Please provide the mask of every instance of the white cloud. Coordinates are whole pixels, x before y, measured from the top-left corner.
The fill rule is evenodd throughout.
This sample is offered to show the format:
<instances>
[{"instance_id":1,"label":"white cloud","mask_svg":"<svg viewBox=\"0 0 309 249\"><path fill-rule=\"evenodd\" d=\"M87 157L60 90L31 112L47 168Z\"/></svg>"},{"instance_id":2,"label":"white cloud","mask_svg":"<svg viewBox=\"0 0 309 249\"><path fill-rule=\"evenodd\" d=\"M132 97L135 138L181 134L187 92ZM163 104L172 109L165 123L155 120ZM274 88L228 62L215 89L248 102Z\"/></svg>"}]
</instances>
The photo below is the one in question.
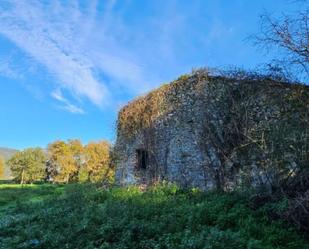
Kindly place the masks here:
<instances>
[{"instance_id":1,"label":"white cloud","mask_svg":"<svg viewBox=\"0 0 309 249\"><path fill-rule=\"evenodd\" d=\"M1 59L0 62L0 75L1 75L8 78L15 79L20 79L21 77L17 70L12 64L9 59Z\"/></svg>"},{"instance_id":2,"label":"white cloud","mask_svg":"<svg viewBox=\"0 0 309 249\"><path fill-rule=\"evenodd\" d=\"M106 88L95 78L92 66L74 44L74 40L71 34L68 26L61 30L57 23L53 24L50 20L51 16L44 16L47 12L44 7L34 1L13 1L8 11L5 11L0 14L0 33L8 38L29 55L33 57L38 62L44 65L50 73L54 75L59 80L59 84L63 87L68 89L78 96L84 96L91 100L94 104L102 105L104 98L108 93Z\"/></svg>"},{"instance_id":3,"label":"white cloud","mask_svg":"<svg viewBox=\"0 0 309 249\"><path fill-rule=\"evenodd\" d=\"M156 1L152 3L151 15L143 16L136 15L136 10L130 13L130 6L134 5L134 1L118 1L114 0L96 1L88 1L76 0L66 1L56 0L50 1L28 0L2 0L0 4L0 33L11 41L36 62L45 67L56 83L53 88L62 90L70 94L79 105L83 105L85 99L100 107L116 103L123 100L116 99L126 94L133 95L142 93L159 84L164 79L170 79L170 75L176 75L184 70L192 69L184 55L196 53L197 49L191 43L192 37L185 32L192 29L188 20L195 17L195 11L186 11L179 9L176 1ZM53 96L56 100L66 104L58 98ZM66 108L77 112L75 108Z\"/></svg>"},{"instance_id":4,"label":"white cloud","mask_svg":"<svg viewBox=\"0 0 309 249\"><path fill-rule=\"evenodd\" d=\"M44 5L38 1L27 1L13 0L0 7L0 33L12 41L28 55L29 55L37 62L43 65L48 71L58 82L57 88L63 88L70 91L73 96L79 100L81 97L85 97L98 106L104 106L110 98L110 91L108 88L107 83L98 77L96 73L102 73L111 78L116 80L120 79L125 81L128 87L130 87L130 83L143 80L139 67L133 63L123 58L115 56L115 51L109 51L109 47L103 43L97 44L93 44L93 31L99 32L105 28L96 20L97 10L97 6L96 1L92 1L92 4L87 6L86 10L81 10L78 1L71 1L70 4L64 4L59 1L53 1L48 5ZM1 68L2 73L13 74L8 68ZM92 49L100 49L95 51Z\"/></svg>"},{"instance_id":5,"label":"white cloud","mask_svg":"<svg viewBox=\"0 0 309 249\"><path fill-rule=\"evenodd\" d=\"M67 104L64 106L63 105L63 109L71 113L78 114L83 114L85 113L84 110L72 104L69 103Z\"/></svg>"},{"instance_id":6,"label":"white cloud","mask_svg":"<svg viewBox=\"0 0 309 249\"><path fill-rule=\"evenodd\" d=\"M78 114L83 114L85 113L83 109L76 106L69 102L63 95L61 91L62 90L56 89L51 94L52 97L62 103L63 103L63 106L61 108L71 113Z\"/></svg>"}]
</instances>

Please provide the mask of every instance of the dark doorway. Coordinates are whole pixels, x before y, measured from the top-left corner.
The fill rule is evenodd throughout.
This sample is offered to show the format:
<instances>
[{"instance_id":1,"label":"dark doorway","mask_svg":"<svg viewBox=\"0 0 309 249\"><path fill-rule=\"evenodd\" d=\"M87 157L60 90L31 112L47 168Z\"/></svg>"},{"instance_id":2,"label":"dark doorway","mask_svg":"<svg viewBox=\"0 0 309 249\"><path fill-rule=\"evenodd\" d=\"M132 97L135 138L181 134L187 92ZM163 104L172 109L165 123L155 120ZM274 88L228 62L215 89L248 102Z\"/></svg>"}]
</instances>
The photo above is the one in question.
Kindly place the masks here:
<instances>
[{"instance_id":1,"label":"dark doorway","mask_svg":"<svg viewBox=\"0 0 309 249\"><path fill-rule=\"evenodd\" d=\"M136 165L138 169L142 169L143 170L147 169L148 163L148 152L146 150L142 149L137 149L136 152L137 161L137 165Z\"/></svg>"}]
</instances>

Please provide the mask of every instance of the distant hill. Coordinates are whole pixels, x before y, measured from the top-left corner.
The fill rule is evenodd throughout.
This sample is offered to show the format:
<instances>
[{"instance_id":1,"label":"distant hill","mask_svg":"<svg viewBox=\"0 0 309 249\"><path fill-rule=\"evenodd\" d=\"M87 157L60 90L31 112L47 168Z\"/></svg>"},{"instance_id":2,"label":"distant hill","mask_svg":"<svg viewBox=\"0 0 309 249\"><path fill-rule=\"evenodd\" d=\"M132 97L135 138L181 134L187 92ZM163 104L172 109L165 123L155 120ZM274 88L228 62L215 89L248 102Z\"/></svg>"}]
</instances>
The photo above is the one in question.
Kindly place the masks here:
<instances>
[{"instance_id":1,"label":"distant hill","mask_svg":"<svg viewBox=\"0 0 309 249\"><path fill-rule=\"evenodd\" d=\"M19 151L17 150L9 148L1 147L0 148L0 156L1 156L6 160L7 160L17 152Z\"/></svg>"},{"instance_id":2,"label":"distant hill","mask_svg":"<svg viewBox=\"0 0 309 249\"><path fill-rule=\"evenodd\" d=\"M18 152L18 150L4 147L0 147L0 156L4 158L5 160L5 161L9 159L17 152ZM8 167L6 167L5 170L5 178L3 179L10 179L11 177L11 173Z\"/></svg>"}]
</instances>

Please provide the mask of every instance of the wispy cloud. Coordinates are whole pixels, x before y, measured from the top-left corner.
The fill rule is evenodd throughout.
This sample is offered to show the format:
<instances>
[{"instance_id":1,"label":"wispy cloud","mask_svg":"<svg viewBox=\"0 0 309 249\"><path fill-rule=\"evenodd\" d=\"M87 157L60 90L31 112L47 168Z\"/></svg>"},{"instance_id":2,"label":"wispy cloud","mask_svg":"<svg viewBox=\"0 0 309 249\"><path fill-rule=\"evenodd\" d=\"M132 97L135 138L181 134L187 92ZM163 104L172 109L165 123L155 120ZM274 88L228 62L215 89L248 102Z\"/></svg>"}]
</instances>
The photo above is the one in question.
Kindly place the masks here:
<instances>
[{"instance_id":1,"label":"wispy cloud","mask_svg":"<svg viewBox=\"0 0 309 249\"><path fill-rule=\"evenodd\" d=\"M178 9L177 1L155 1L148 10L150 14L145 17L135 16L136 12L128 13L135 1L123 1L119 2L115 0L97 1L84 1L74 0L70 1L2 0L0 4L0 35L4 36L10 40L37 63L43 66L56 82L53 87L56 91L70 93L73 98L71 102L61 98L52 93L53 98L65 105L66 110L80 114L84 111L71 103L73 100L82 105L85 99L102 108L111 102L117 103L123 99L117 99L117 94L122 97L124 92L133 95L146 91L167 77L188 69L187 55L197 52L194 44L189 44L192 39L191 35L196 35L198 41L201 32L188 25L195 17L196 10L201 9L199 5L192 4L192 11L187 11L187 7ZM5 67L2 72L10 73ZM129 18L137 18L133 21Z\"/></svg>"},{"instance_id":2,"label":"wispy cloud","mask_svg":"<svg viewBox=\"0 0 309 249\"><path fill-rule=\"evenodd\" d=\"M8 78L16 79L20 79L21 77L22 76L18 73L16 68L14 68L14 67L10 61L9 58L5 58L0 60L0 75L2 75Z\"/></svg>"},{"instance_id":3,"label":"wispy cloud","mask_svg":"<svg viewBox=\"0 0 309 249\"><path fill-rule=\"evenodd\" d=\"M35 1L11 1L6 10L1 12L0 17L0 33L7 37L28 54L34 58L38 62L44 65L50 73L54 75L59 81L60 86L68 89L74 94L78 96L84 96L88 98L95 104L102 105L104 98L107 94L107 89L95 77L93 70L93 65L83 55L77 46L74 45L73 33L69 24L69 20L59 23L51 21L52 15L45 10L49 6L44 6ZM55 9L57 6L51 6ZM66 26L60 27L62 25Z\"/></svg>"},{"instance_id":4,"label":"wispy cloud","mask_svg":"<svg viewBox=\"0 0 309 249\"><path fill-rule=\"evenodd\" d=\"M21 49L36 61L44 66L53 77L57 80L58 84L57 88L63 88L70 91L77 98L85 97L98 106L104 106L109 98L110 93L106 82L96 74L101 71L109 77L128 81L129 82L140 80L142 77L138 66L131 62L107 52L109 48L102 44L92 44L91 41L93 36L91 32L98 29L98 23L96 19L97 9L96 1L92 1L92 4L88 5L86 9L82 11L78 1L74 1L69 4L64 4L59 1L53 1L49 5L43 4L38 1L24 1L15 0L6 2L0 8L0 33L12 41ZM1 69L2 73L13 74L4 63ZM103 45L103 48L98 51L89 51ZM68 109L78 111L73 108L66 108Z\"/></svg>"},{"instance_id":5,"label":"wispy cloud","mask_svg":"<svg viewBox=\"0 0 309 249\"><path fill-rule=\"evenodd\" d=\"M57 89L51 93L51 96L55 99L64 104L63 105L61 108L71 113L78 114L83 114L85 113L83 109L76 106L71 103L70 102L70 101L65 98L62 93L61 90Z\"/></svg>"}]
</instances>

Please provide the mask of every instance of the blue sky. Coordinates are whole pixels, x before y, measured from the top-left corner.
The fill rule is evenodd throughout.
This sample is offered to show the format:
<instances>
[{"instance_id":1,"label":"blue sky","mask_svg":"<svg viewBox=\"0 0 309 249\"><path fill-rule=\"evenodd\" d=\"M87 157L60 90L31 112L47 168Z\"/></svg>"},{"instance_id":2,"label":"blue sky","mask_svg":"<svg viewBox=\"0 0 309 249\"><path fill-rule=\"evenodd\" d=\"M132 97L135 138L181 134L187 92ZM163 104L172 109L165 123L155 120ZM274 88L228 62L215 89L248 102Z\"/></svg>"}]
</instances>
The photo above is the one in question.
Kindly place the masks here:
<instances>
[{"instance_id":1,"label":"blue sky","mask_svg":"<svg viewBox=\"0 0 309 249\"><path fill-rule=\"evenodd\" d=\"M0 0L0 145L19 149L35 146L45 147L48 143L57 139L77 138L85 142L102 139L114 140L117 111L129 100L179 76L201 66L219 67L232 65L247 68L253 68L271 57L257 50L245 38L259 30L259 15L266 10L274 15L284 12L291 12L295 6L288 0L173 0L95 0L91 1L75 0Z\"/></svg>"}]
</instances>

